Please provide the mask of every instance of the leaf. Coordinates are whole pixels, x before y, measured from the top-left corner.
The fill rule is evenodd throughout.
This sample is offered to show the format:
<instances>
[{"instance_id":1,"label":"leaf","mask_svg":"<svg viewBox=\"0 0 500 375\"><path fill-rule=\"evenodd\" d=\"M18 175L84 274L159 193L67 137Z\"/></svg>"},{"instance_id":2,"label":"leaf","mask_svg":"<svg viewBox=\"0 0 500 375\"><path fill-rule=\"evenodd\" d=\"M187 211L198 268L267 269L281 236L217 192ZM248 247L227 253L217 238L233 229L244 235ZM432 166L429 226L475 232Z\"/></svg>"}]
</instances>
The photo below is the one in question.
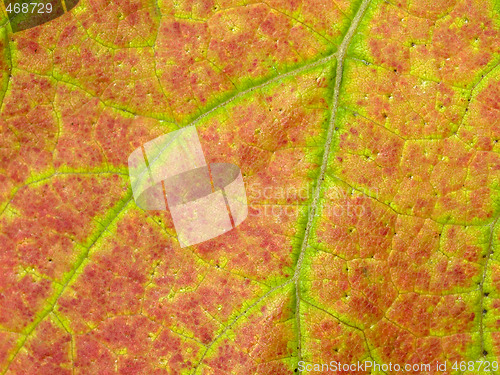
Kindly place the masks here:
<instances>
[{"instance_id":1,"label":"leaf","mask_svg":"<svg viewBox=\"0 0 500 375\"><path fill-rule=\"evenodd\" d=\"M459 361L467 361L469 373L483 373L479 361L497 361L500 353L500 265L497 251L499 239L500 27L498 2L465 0L433 2L345 1L201 2L81 0L74 10L37 27L14 33L4 10L1 37L0 258L0 368L3 374L294 374L333 366L372 363L372 369L359 368L329 373L399 373L395 368L385 371L383 365L432 365L431 369L411 367L407 373L443 373L435 366L446 362L448 373L464 373ZM233 163L241 168L247 189L249 216L237 229L195 246L180 249L168 211L143 211L133 202L126 161L132 151L153 138L190 124L197 127L207 161Z\"/></svg>"}]
</instances>

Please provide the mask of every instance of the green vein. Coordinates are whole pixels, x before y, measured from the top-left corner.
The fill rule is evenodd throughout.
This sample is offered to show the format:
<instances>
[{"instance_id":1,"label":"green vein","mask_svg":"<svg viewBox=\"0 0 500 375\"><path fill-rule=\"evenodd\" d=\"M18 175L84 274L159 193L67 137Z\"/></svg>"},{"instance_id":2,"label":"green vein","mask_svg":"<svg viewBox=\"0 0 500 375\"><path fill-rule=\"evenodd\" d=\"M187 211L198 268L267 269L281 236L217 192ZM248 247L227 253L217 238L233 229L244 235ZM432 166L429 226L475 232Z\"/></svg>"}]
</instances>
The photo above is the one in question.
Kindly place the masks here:
<instances>
[{"instance_id":1,"label":"green vein","mask_svg":"<svg viewBox=\"0 0 500 375\"><path fill-rule=\"evenodd\" d=\"M126 196L119 202L113 211L113 214L106 219L102 224L103 226L101 230L97 232L88 247L84 248L78 257L73 268L62 281L62 286L56 290L54 294L47 300L46 307L41 311L33 322L24 329L23 336L20 340L10 356L6 367L2 373L2 375L6 373L17 355L24 346L27 340L40 324L54 309L59 299L69 285L75 278L78 274L78 270L83 266L85 261L88 257L92 248L108 229L119 217L132 200L132 191L129 189Z\"/></svg>"},{"instance_id":2,"label":"green vein","mask_svg":"<svg viewBox=\"0 0 500 375\"><path fill-rule=\"evenodd\" d=\"M79 175L90 176L107 174L114 175L128 176L128 173L124 171L123 172L116 170L118 171L82 171L54 172L47 175L43 175L32 179L30 179L23 184L13 190L10 198L4 205L0 210L0 218L12 202L18 192L22 189L28 186L51 179L58 176L68 176Z\"/></svg>"},{"instance_id":3,"label":"green vein","mask_svg":"<svg viewBox=\"0 0 500 375\"><path fill-rule=\"evenodd\" d=\"M227 98L226 100L203 113L198 116L191 121L186 126L194 125L199 122L203 119L219 109L244 96L247 94L265 87L266 86L279 81L285 78L296 75L302 72L310 69L324 64L328 62L336 56L336 52L323 58L301 66L297 68L278 75L272 77L265 80L259 84L248 88L242 91L236 93Z\"/></svg>"},{"instance_id":4,"label":"green vein","mask_svg":"<svg viewBox=\"0 0 500 375\"><path fill-rule=\"evenodd\" d=\"M24 335L15 348L9 358L7 366L1 374L5 374L17 355L24 346L28 338L36 329L39 325L54 309L58 300L68 286L78 274L78 270L83 266L84 262L88 257L91 249L98 240L105 233L108 228L119 216L132 199L132 194L129 190L126 200L118 204L117 211L109 219L105 221L103 229L98 233L90 245L79 255L78 259L73 268L68 274L62 282L62 286L47 300L46 307L39 314L33 323L27 326L22 334ZM321 65L327 63L335 57L335 53L292 70L282 74L279 74L245 90L236 93L232 95L224 101L203 113L192 120L187 126L194 125L212 113L222 108L247 94L288 77L296 75L302 72ZM267 293L261 297L238 316L226 328L225 332L229 329L256 304L263 300L274 291L283 287L290 283L291 279L282 284L272 289ZM61 80L57 80L68 84L72 84ZM215 343L218 338L216 338L211 345Z\"/></svg>"},{"instance_id":5,"label":"green vein","mask_svg":"<svg viewBox=\"0 0 500 375\"><path fill-rule=\"evenodd\" d=\"M349 45L358 26L371 0L363 0L337 52L337 63L332 102L331 115L328 127L322 162L314 191L313 199L310 206L308 217L302 242L293 278L295 289L296 304L295 311L297 338L297 361L301 361L302 357L301 339L300 294L300 277L302 265L307 247L308 247L309 237L320 199L321 190L326 171L331 150L339 99L340 90L342 81L344 62Z\"/></svg>"},{"instance_id":6,"label":"green vein","mask_svg":"<svg viewBox=\"0 0 500 375\"><path fill-rule=\"evenodd\" d=\"M191 373L194 375L202 364L203 360L212 346L243 317L253 308L275 292L283 288L292 282L295 286L296 294L299 290L299 282L300 270L308 240L312 224L319 201L319 197L322 183L326 170L327 162L329 157L338 103L339 94L342 77L343 62L350 42L371 0L364 0L361 4L337 52L327 57L281 75L271 78L260 84L238 93L228 99L210 110L194 119L189 125L193 125L209 115L213 112L235 100L251 92L261 88L269 84L327 62L337 57L337 67L334 90L332 101L332 111L329 123L320 173L317 180L314 196L306 225L305 234L294 275L288 280L272 289L260 297L251 305L233 319L219 335L209 344ZM298 362L301 356L300 345L300 296L297 297L296 314L298 341Z\"/></svg>"},{"instance_id":7,"label":"green vein","mask_svg":"<svg viewBox=\"0 0 500 375\"><path fill-rule=\"evenodd\" d=\"M5 95L6 97L8 91L12 73L12 55L10 42L6 28L2 27L0 30L0 38L1 36L5 45L4 57L6 60L8 67L8 71L6 75L5 83L1 82L2 86L0 94L0 112L3 107L4 101Z\"/></svg>"},{"instance_id":8,"label":"green vein","mask_svg":"<svg viewBox=\"0 0 500 375\"><path fill-rule=\"evenodd\" d=\"M288 280L281 284L269 290L250 305L243 311L234 318L224 329L221 333L214 338L210 344L208 344L200 359L197 364L193 367L192 375L196 374L197 371L206 355L213 345L221 338L243 317L256 306L274 293L281 289L285 287L292 282L292 279L288 279Z\"/></svg>"}]
</instances>

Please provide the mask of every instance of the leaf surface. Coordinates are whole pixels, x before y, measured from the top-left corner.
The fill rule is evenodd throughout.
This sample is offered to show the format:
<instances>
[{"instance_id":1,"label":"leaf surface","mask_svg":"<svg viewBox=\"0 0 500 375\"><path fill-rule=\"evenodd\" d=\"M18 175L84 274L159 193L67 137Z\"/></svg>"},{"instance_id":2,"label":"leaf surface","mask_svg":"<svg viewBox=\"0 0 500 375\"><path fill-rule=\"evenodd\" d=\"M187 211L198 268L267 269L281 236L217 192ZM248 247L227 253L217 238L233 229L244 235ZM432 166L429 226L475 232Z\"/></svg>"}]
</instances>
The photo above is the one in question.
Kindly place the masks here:
<instances>
[{"instance_id":1,"label":"leaf surface","mask_svg":"<svg viewBox=\"0 0 500 375\"><path fill-rule=\"evenodd\" d=\"M372 361L377 364L433 364L431 371L411 370L406 373L439 373L434 364L448 362L448 372L456 361L497 361L500 353L500 262L497 253L499 239L500 29L499 2L466 0L433 2L345 1L192 2L133 0L112 2L82 0L69 12L40 26L13 33L3 8L0 44L1 99L0 194L0 372L4 374L302 374L305 365ZM142 210L134 203L126 163L131 152L151 139L188 125L196 125L208 162L234 163L241 168L247 190L250 216L238 227L220 237L183 249L178 244L172 220L167 212ZM357 368L349 373L384 373Z\"/></svg>"}]
</instances>

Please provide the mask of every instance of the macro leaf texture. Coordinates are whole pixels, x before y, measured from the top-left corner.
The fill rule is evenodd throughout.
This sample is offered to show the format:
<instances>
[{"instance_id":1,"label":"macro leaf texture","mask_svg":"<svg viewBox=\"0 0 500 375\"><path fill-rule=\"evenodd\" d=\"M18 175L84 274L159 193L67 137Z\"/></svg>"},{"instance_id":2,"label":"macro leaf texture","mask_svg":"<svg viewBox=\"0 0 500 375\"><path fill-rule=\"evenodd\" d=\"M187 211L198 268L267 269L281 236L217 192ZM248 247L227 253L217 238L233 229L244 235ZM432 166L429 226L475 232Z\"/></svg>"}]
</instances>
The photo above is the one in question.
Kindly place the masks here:
<instances>
[{"instance_id":1,"label":"macro leaf texture","mask_svg":"<svg viewBox=\"0 0 500 375\"><path fill-rule=\"evenodd\" d=\"M374 364L433 364L431 370L413 369L404 373L425 374L500 373L490 369L451 369L454 362L500 361L500 12L499 0L355 0L271 0L267 1L213 0L80 0L77 6L52 21L14 33L2 3L0 45L0 374L259 374L264 375L306 373L305 364L370 362ZM181 249L168 211L144 211L134 203L126 161L134 150L157 136L195 124L208 163L233 163L241 168L248 198L248 218L225 235ZM328 371L322 367L316 374L397 374L395 370L360 369ZM434 364L447 362L447 372L439 371Z\"/></svg>"}]
</instances>

